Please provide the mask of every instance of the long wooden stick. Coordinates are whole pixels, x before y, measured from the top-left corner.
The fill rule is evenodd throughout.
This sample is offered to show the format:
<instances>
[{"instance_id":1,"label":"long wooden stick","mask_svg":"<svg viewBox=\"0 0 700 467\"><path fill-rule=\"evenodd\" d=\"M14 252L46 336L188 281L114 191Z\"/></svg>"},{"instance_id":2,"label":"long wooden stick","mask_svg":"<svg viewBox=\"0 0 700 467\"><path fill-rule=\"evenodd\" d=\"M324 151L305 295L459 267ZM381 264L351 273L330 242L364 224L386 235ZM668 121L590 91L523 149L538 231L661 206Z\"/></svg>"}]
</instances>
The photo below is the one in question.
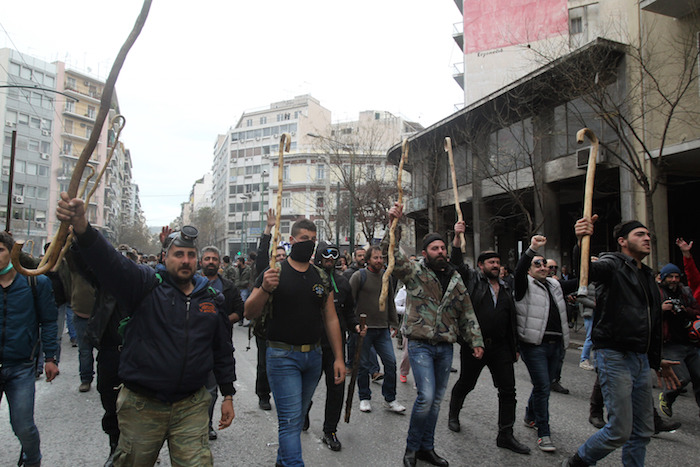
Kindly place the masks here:
<instances>
[{"instance_id":1,"label":"long wooden stick","mask_svg":"<svg viewBox=\"0 0 700 467\"><path fill-rule=\"evenodd\" d=\"M120 50L113 64L103 90L100 106L90 137L76 163L69 185L67 193L70 198L75 198L79 188L83 172L97 144L106 118L111 108L112 98L117 78L129 51L135 42L144 26L153 0L144 0L143 6L129 35ZM23 244L16 243L12 250L12 259L15 269L21 274L33 276L47 273L56 265L60 252L67 239L69 223L65 221L60 224L59 229L47 252L48 259L46 264L35 270L28 270L20 265L19 257Z\"/></svg>"},{"instance_id":2,"label":"long wooden stick","mask_svg":"<svg viewBox=\"0 0 700 467\"><path fill-rule=\"evenodd\" d=\"M270 259L269 267L273 270L276 266L276 259L275 250L279 243L281 235L280 234L280 228L282 205L283 175L284 151L289 152L291 145L291 135L288 133L284 133L280 136L278 166L278 183L276 205L276 216L273 240L270 245L271 250L269 255Z\"/></svg>"},{"instance_id":3,"label":"long wooden stick","mask_svg":"<svg viewBox=\"0 0 700 467\"><path fill-rule=\"evenodd\" d=\"M395 266L395 260L394 251L396 243L395 231L397 226L398 218L393 218L390 229L390 237L388 253L388 262L387 267L382 277L382 287L378 304L380 312L386 311L386 308L388 296L389 282ZM403 202L402 174L404 165L408 157L408 144L407 139L404 139L402 145L402 156L399 165L397 180L398 196L398 202L401 206Z\"/></svg>"},{"instance_id":4,"label":"long wooden stick","mask_svg":"<svg viewBox=\"0 0 700 467\"><path fill-rule=\"evenodd\" d=\"M448 154L451 176L455 208L457 213L458 221L463 222L463 214L460 206L456 174L452 145L450 137L446 137L444 143L445 150ZM460 233L460 246L462 253L466 253L466 241L464 233Z\"/></svg>"},{"instance_id":5,"label":"long wooden stick","mask_svg":"<svg viewBox=\"0 0 700 467\"><path fill-rule=\"evenodd\" d=\"M592 208L596 163L599 146L599 141L593 131L587 128L583 128L577 132L577 143L582 144L586 136L592 143L589 153L586 176L583 213L583 218L590 218L592 215ZM589 278L590 252L590 235L582 236L580 249L581 253L578 296L587 296Z\"/></svg>"},{"instance_id":6,"label":"long wooden stick","mask_svg":"<svg viewBox=\"0 0 700 467\"><path fill-rule=\"evenodd\" d=\"M356 382L360 362L362 345L364 337L360 334L358 337L353 360L353 364L346 401L344 421L349 424L350 419L354 389ZM367 315L363 313L359 315L360 321L359 325L361 331L365 328Z\"/></svg>"}]
</instances>

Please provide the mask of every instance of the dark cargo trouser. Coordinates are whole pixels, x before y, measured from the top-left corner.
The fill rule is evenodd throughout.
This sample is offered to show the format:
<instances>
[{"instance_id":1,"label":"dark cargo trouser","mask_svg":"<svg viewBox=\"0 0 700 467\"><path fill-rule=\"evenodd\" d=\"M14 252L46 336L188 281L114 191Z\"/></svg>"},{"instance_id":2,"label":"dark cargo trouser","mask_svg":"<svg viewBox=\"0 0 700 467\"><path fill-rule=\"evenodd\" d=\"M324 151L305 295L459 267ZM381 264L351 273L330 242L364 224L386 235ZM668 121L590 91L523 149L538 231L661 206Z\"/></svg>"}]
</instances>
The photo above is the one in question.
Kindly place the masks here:
<instances>
[{"instance_id":1,"label":"dark cargo trouser","mask_svg":"<svg viewBox=\"0 0 700 467\"><path fill-rule=\"evenodd\" d=\"M125 387L121 388L117 402L117 409L120 432L119 442L114 459L114 466L151 466L155 464L163 443L167 438L172 466L212 466L213 462L208 439L208 409L211 396L204 386L193 395L175 403L167 403L134 392Z\"/></svg>"}]
</instances>

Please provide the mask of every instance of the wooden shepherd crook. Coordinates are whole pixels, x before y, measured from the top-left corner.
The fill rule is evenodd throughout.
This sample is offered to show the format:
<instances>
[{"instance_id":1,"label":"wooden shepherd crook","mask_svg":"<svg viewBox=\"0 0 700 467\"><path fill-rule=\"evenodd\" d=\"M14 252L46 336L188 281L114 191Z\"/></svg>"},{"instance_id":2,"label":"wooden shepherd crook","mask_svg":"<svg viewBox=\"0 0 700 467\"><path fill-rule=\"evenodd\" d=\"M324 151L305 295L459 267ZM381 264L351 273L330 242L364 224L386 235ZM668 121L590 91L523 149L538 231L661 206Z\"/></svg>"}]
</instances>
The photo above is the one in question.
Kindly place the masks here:
<instances>
[{"instance_id":1,"label":"wooden shepherd crook","mask_svg":"<svg viewBox=\"0 0 700 467\"><path fill-rule=\"evenodd\" d=\"M90 137L76 163L67 192L70 199L75 198L79 188L83 172L100 138L104 122L110 110L113 93L117 78L130 49L138 37L145 23L152 1L145 0L139 15L128 37L122 46L113 64L103 90L100 106ZM33 276L47 273L56 265L59 255L67 238L70 223L63 221L60 225L59 229L46 254L48 258L47 262L39 268L34 270L29 270L21 266L19 258L23 244L16 243L12 250L12 261L15 268L21 274Z\"/></svg>"},{"instance_id":2,"label":"wooden shepherd crook","mask_svg":"<svg viewBox=\"0 0 700 467\"><path fill-rule=\"evenodd\" d=\"M283 182L283 154L290 151L291 143L291 135L288 133L283 133L280 138L279 148L278 171L278 184L276 206L276 210L275 231L273 239L270 246L271 250L269 255L270 259L269 267L273 270L276 266L276 261L275 248L279 245L280 237L280 229Z\"/></svg>"},{"instance_id":3,"label":"wooden shepherd crook","mask_svg":"<svg viewBox=\"0 0 700 467\"><path fill-rule=\"evenodd\" d=\"M594 184L596 164L599 146L599 141L593 131L587 128L583 128L577 132L577 143L582 144L586 136L591 141L591 145L587 167L585 187L583 215L584 218L591 218L592 214L592 208ZM590 234L582 237L580 246L581 254L580 267L578 296L587 296L588 288L588 280L590 260Z\"/></svg>"},{"instance_id":4,"label":"wooden shepherd crook","mask_svg":"<svg viewBox=\"0 0 700 467\"><path fill-rule=\"evenodd\" d=\"M394 250L396 243L396 239L395 232L398 220L397 218L394 218L390 227L390 239L388 251L388 262L386 270L382 277L382 287L379 299L379 308L380 312L385 312L388 297L389 283L395 264ZM407 139L404 139L402 145L402 155L398 170L397 184L398 190L398 201L399 205L403 205L402 171L408 157L408 144Z\"/></svg>"},{"instance_id":5,"label":"wooden shepherd crook","mask_svg":"<svg viewBox=\"0 0 700 467\"><path fill-rule=\"evenodd\" d=\"M450 137L445 137L444 146L445 150L448 154L450 168L454 199L455 208L457 213L458 221L463 223L463 216L459 200L455 167L451 139ZM466 253L466 242L464 233L460 233L460 246L462 253Z\"/></svg>"}]
</instances>

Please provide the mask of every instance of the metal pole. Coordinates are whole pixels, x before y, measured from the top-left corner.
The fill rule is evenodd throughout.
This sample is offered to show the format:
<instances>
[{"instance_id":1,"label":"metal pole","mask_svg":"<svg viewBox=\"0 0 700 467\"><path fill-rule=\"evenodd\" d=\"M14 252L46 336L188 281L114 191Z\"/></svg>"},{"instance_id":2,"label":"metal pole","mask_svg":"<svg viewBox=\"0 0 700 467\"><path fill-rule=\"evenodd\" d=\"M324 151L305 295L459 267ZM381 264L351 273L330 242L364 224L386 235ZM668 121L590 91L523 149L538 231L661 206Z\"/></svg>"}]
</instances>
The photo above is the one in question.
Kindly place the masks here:
<instances>
[{"instance_id":1,"label":"metal pole","mask_svg":"<svg viewBox=\"0 0 700 467\"><path fill-rule=\"evenodd\" d=\"M350 230L349 235L350 254L354 254L355 230L355 222L353 217L354 197L354 152L351 152L350 157L351 162L350 187L349 217Z\"/></svg>"},{"instance_id":2,"label":"metal pole","mask_svg":"<svg viewBox=\"0 0 700 467\"><path fill-rule=\"evenodd\" d=\"M265 222L263 218L264 214L264 178L266 174L264 170L261 174L260 191L260 236L264 231Z\"/></svg>"},{"instance_id":3,"label":"metal pole","mask_svg":"<svg viewBox=\"0 0 700 467\"><path fill-rule=\"evenodd\" d=\"M13 129L12 133L11 144L11 153L10 166L8 188L7 206L5 231L8 233L11 233L10 228L12 213L13 182L14 176L14 167L16 152L16 147L17 131Z\"/></svg>"},{"instance_id":4,"label":"metal pole","mask_svg":"<svg viewBox=\"0 0 700 467\"><path fill-rule=\"evenodd\" d=\"M336 242L338 247L340 250L340 244L339 231L340 233L338 214L340 207L340 183L338 180L337 185L337 190L336 213L335 219L336 227L335 232Z\"/></svg>"}]
</instances>

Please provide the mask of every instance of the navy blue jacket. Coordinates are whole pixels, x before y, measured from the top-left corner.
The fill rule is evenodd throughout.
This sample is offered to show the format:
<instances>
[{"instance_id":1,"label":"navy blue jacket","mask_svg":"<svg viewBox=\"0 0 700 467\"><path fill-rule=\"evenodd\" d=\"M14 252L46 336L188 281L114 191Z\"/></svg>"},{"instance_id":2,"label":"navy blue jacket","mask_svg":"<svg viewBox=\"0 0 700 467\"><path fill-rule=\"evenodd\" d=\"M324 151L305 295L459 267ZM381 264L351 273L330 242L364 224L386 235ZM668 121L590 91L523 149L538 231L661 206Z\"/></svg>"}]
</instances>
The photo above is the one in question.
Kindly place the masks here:
<instances>
[{"instance_id":1,"label":"navy blue jacket","mask_svg":"<svg viewBox=\"0 0 700 467\"><path fill-rule=\"evenodd\" d=\"M27 277L18 273L11 284L7 288L3 288L0 300L0 364L9 366L32 362L36 358L40 332L41 336L42 348L46 358L55 358L57 349L57 310L52 289L51 280L45 276L37 276L36 290L37 294L36 301L39 310L35 310L35 300L30 286Z\"/></svg>"},{"instance_id":2,"label":"navy blue jacket","mask_svg":"<svg viewBox=\"0 0 700 467\"><path fill-rule=\"evenodd\" d=\"M178 401L192 394L205 385L209 372L213 370L223 395L234 394L235 369L232 344L228 328L228 318L224 311L224 296L208 286L208 280L200 275L193 275L194 290L188 297L174 284L162 265L158 271L163 280L159 285L155 271L148 266L136 264L116 251L95 229L89 226L87 231L78 237L79 252L100 283L133 313L126 330L118 375L127 387L137 392L170 402Z\"/></svg>"}]
</instances>

